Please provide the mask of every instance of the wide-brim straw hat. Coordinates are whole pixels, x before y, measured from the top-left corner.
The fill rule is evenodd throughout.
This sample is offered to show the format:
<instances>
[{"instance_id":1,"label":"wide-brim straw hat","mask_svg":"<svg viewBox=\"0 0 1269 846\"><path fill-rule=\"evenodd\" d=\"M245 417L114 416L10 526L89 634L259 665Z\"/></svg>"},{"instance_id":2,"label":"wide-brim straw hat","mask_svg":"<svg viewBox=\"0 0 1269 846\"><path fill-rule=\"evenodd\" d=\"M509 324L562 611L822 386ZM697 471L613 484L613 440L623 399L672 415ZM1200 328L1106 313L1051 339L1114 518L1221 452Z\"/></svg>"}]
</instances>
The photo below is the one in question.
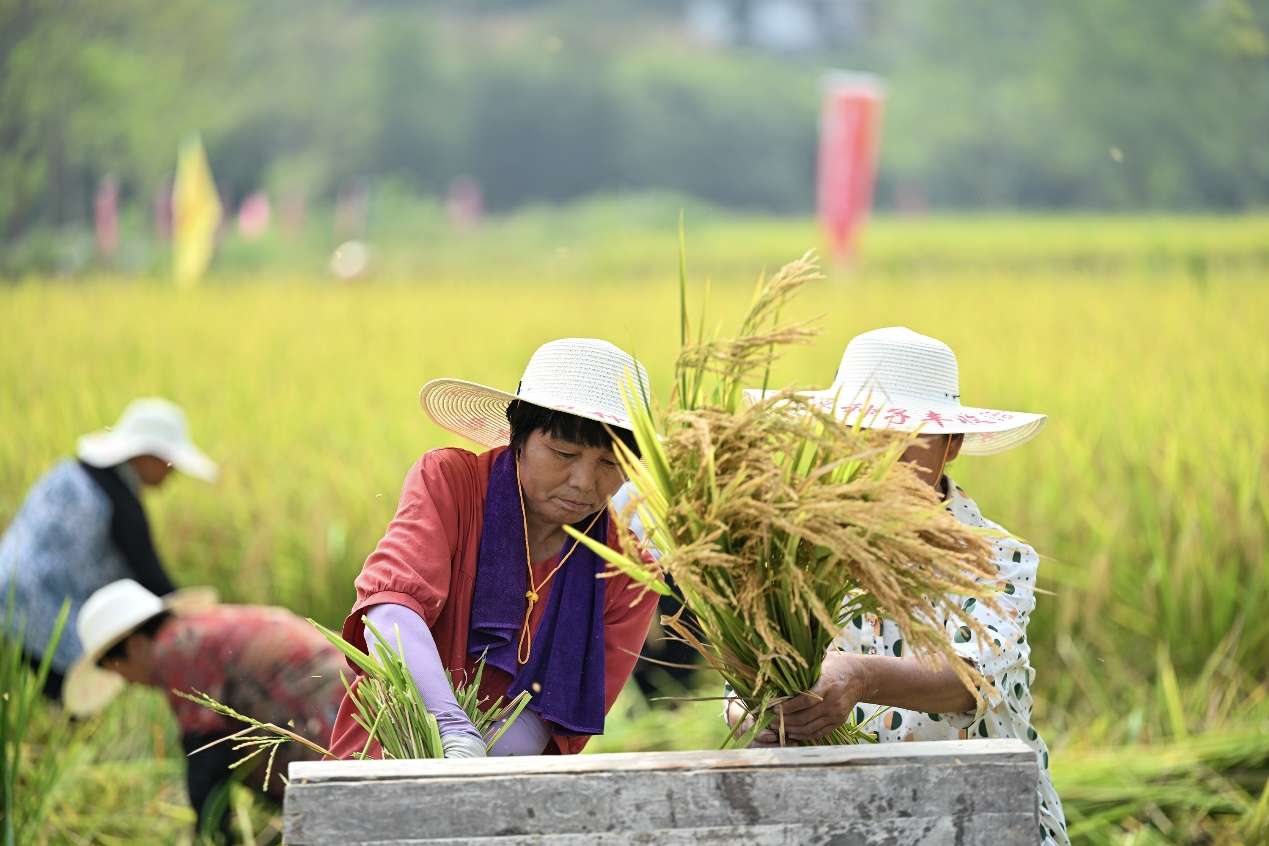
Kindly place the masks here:
<instances>
[{"instance_id":1,"label":"wide-brim straw hat","mask_svg":"<svg viewBox=\"0 0 1269 846\"><path fill-rule=\"evenodd\" d=\"M166 461L182 473L207 482L216 481L218 466L190 440L185 415L178 406L166 400L157 398L142 398L130 403L114 426L80 437L76 454L87 464L101 468L112 467L142 455L152 455Z\"/></svg>"},{"instance_id":2,"label":"wide-brim straw hat","mask_svg":"<svg viewBox=\"0 0 1269 846\"><path fill-rule=\"evenodd\" d=\"M1048 418L1042 414L968 406L961 404L957 360L952 350L945 343L901 326L868 331L852 339L846 348L833 385L823 390L806 392L801 395L817 401L824 410L833 412L848 425L927 434L964 434L963 455L987 455L1002 452L1025 443L1039 433ZM748 389L746 396L754 402L775 392Z\"/></svg>"},{"instance_id":3,"label":"wide-brim straw hat","mask_svg":"<svg viewBox=\"0 0 1269 846\"><path fill-rule=\"evenodd\" d=\"M102 710L127 684L121 676L98 666L98 662L112 648L153 617L166 611L182 613L206 608L216 604L217 594L212 588L194 588L178 590L161 598L132 579L124 579L110 583L93 593L81 608L76 621L76 627L84 652L68 671L63 688L63 707L74 716L87 716Z\"/></svg>"},{"instance_id":4,"label":"wide-brim straw hat","mask_svg":"<svg viewBox=\"0 0 1269 846\"><path fill-rule=\"evenodd\" d=\"M527 364L517 390L513 393L468 381L446 378L429 381L420 391L420 406L438 426L487 447L505 446L510 440L510 429L506 414L509 404L516 400L628 430L632 429L623 394L627 385L642 393L644 402L650 397L649 379L646 369L630 355L609 342L597 339L567 338L548 342L537 349Z\"/></svg>"}]
</instances>

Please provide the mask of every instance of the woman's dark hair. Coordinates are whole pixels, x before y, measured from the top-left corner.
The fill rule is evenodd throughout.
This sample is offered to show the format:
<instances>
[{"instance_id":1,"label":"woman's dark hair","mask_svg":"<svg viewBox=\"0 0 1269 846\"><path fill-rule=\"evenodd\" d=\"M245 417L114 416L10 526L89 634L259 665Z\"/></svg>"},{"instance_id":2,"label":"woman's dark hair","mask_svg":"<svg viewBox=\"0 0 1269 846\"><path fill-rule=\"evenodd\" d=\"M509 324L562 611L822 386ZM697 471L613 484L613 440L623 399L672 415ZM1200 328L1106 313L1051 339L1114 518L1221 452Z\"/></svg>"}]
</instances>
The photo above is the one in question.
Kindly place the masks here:
<instances>
[{"instance_id":1,"label":"woman's dark hair","mask_svg":"<svg viewBox=\"0 0 1269 846\"><path fill-rule=\"evenodd\" d=\"M107 661L125 658L127 640L134 635L141 634L153 639L171 617L171 613L166 610L148 619L111 647L98 661L98 666L103 666Z\"/></svg>"},{"instance_id":2,"label":"woman's dark hair","mask_svg":"<svg viewBox=\"0 0 1269 846\"><path fill-rule=\"evenodd\" d=\"M637 455L641 454L631 430L615 426L607 427L602 423L518 400L513 400L508 407L506 414L511 429L510 446L518 452L533 432L542 431L555 438L590 447L611 448L614 435Z\"/></svg>"}]
</instances>

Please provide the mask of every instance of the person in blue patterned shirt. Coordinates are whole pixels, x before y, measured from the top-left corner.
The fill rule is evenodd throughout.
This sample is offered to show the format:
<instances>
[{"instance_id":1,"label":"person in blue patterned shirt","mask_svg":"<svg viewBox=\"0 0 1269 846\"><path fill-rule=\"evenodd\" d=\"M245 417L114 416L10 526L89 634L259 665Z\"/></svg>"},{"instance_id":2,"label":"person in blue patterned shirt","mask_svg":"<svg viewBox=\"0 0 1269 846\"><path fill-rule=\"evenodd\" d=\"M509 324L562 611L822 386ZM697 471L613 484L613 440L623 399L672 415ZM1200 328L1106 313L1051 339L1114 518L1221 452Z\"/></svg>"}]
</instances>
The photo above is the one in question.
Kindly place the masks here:
<instances>
[{"instance_id":1,"label":"person in blue patterned shirt","mask_svg":"<svg viewBox=\"0 0 1269 846\"><path fill-rule=\"evenodd\" d=\"M75 624L79 609L91 593L117 579L132 578L157 595L168 595L174 588L157 554L141 498L143 488L160 486L173 469L209 482L215 479L218 467L189 440L184 413L165 399L140 399L131 403L115 426L80 438L76 458L61 460L34 484L0 541L0 603L14 605L6 634L19 640L31 666L41 663L63 603L69 602L70 616L53 653L44 694L60 700L64 675L82 652Z\"/></svg>"}]
</instances>

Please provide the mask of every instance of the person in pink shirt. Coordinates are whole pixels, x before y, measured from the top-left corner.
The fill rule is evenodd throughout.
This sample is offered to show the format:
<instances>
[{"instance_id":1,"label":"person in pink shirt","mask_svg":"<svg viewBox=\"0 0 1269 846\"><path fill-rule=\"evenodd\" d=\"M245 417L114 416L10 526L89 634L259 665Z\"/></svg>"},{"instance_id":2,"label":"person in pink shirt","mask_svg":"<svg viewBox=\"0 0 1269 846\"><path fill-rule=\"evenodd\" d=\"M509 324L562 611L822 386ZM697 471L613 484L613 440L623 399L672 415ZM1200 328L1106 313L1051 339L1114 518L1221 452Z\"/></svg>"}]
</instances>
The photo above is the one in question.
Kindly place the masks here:
<instances>
[{"instance_id":1,"label":"person in pink shirt","mask_svg":"<svg viewBox=\"0 0 1269 846\"><path fill-rule=\"evenodd\" d=\"M162 690L178 724L185 753L187 792L201 832L214 838L224 832L226 789L235 775L231 767L244 754L229 743L212 744L241 730L244 725L181 696L201 692L249 717L287 727L321 745L329 735L343 694L344 656L309 622L279 607L215 604L213 592L207 589L180 590L160 597L129 578L107 584L88 598L76 623L85 653L68 671L63 702L70 713L83 717L100 710L129 682ZM295 742L279 748L268 784L264 785L264 760L239 772L245 784L280 802L284 786L282 779L291 761L317 759L315 752Z\"/></svg>"}]
</instances>

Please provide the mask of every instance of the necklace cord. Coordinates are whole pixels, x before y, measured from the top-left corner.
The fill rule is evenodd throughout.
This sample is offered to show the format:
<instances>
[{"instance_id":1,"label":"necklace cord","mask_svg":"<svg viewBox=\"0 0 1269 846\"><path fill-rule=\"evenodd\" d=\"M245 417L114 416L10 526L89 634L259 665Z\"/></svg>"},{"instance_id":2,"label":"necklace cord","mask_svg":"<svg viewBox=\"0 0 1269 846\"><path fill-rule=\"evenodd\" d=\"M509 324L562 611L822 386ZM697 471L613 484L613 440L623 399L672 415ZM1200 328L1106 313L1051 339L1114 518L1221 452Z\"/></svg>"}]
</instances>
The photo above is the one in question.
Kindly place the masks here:
<instances>
[{"instance_id":1,"label":"necklace cord","mask_svg":"<svg viewBox=\"0 0 1269 846\"><path fill-rule=\"evenodd\" d=\"M527 511L525 505L523 489L520 483L519 465L517 460L516 465L516 479L524 534L528 589L525 594L526 601L526 609L517 649L517 661L521 666L527 663L531 656L532 648L532 636L530 618L543 590L560 569L564 566L580 544L580 539L575 539L567 553L563 555L558 564L539 582L535 582L528 536ZM590 521L583 534L588 535L606 509L601 508Z\"/></svg>"}]
</instances>

